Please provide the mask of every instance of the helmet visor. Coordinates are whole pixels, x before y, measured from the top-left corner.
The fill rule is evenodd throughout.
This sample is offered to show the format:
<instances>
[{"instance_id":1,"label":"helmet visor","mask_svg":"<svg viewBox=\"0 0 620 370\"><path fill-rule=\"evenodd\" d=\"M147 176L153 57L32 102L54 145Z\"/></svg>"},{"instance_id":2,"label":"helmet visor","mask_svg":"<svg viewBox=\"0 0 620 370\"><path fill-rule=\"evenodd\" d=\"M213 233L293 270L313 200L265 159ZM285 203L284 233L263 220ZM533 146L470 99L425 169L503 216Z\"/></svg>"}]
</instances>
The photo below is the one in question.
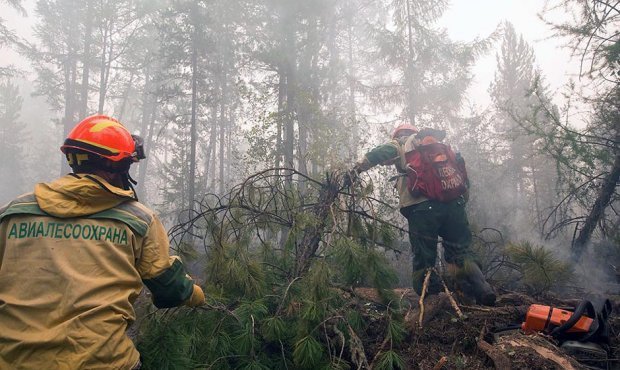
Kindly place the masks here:
<instances>
[{"instance_id":1,"label":"helmet visor","mask_svg":"<svg viewBox=\"0 0 620 370\"><path fill-rule=\"evenodd\" d=\"M134 153L132 153L132 157L133 161L138 162L138 161L146 158L144 148L144 141L141 136L137 135L131 135L134 141L135 145Z\"/></svg>"}]
</instances>

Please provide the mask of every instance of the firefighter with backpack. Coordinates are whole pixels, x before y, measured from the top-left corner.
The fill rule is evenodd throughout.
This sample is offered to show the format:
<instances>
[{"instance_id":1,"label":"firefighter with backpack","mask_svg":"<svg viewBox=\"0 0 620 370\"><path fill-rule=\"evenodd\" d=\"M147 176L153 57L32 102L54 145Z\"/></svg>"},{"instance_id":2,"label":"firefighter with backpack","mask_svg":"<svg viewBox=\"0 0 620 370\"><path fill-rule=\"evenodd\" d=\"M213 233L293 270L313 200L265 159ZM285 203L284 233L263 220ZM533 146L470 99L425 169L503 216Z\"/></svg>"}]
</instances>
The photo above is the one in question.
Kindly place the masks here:
<instances>
[{"instance_id":1,"label":"firefighter with backpack","mask_svg":"<svg viewBox=\"0 0 620 370\"><path fill-rule=\"evenodd\" d=\"M353 169L354 175L363 172L377 165L394 165L399 174L396 185L399 195L399 205L401 214L408 220L409 236L412 250L413 276L413 288L421 295L426 270L436 264L438 237L442 237L445 261L455 269L454 275L461 290L482 305L494 305L496 297L495 293L484 277L470 249L472 238L465 210L468 182L464 161L446 145L439 142L446 136L443 131L431 129L418 130L414 125L402 124L395 128L390 142L376 147L367 153L362 160L358 161ZM441 291L441 283L433 273L427 290L431 294Z\"/></svg>"},{"instance_id":2,"label":"firefighter with backpack","mask_svg":"<svg viewBox=\"0 0 620 370\"><path fill-rule=\"evenodd\" d=\"M125 331L136 318L133 304L145 285L151 292L154 305L159 308L203 305L205 301L203 290L187 275L180 259L169 255L169 243L165 228L155 213L138 201L129 174L129 167L144 157L141 139L129 133L123 125L110 117L100 115L86 118L73 128L61 148L74 172L51 182L37 184L32 192L19 197L0 209L0 369L139 369L140 355Z\"/></svg>"}]
</instances>

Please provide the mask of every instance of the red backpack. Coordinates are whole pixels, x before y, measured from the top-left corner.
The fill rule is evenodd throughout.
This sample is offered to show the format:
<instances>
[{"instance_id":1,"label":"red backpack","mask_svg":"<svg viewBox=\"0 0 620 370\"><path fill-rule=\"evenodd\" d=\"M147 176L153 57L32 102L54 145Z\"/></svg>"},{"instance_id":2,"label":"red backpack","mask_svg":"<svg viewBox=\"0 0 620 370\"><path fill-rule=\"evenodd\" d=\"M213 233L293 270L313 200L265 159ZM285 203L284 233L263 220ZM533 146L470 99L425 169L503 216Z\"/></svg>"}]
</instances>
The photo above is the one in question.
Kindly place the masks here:
<instances>
[{"instance_id":1,"label":"red backpack","mask_svg":"<svg viewBox=\"0 0 620 370\"><path fill-rule=\"evenodd\" d=\"M413 195L417 197L421 195L433 200L437 200L441 202L447 202L455 199L462 195L466 192L468 184L467 174L464 161L459 155L459 159L448 145L436 142L417 146L415 150L405 153L406 164L407 168L407 184L408 188Z\"/></svg>"}]
</instances>

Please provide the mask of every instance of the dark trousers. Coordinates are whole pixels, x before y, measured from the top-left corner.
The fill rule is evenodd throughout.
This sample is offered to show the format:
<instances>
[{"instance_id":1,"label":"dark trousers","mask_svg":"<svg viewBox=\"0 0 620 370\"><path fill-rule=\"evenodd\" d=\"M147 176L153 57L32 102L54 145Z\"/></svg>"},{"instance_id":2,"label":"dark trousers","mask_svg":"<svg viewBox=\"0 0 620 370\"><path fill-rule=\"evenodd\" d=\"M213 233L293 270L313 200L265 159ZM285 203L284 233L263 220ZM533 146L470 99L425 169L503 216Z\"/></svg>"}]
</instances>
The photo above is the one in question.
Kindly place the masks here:
<instances>
[{"instance_id":1,"label":"dark trousers","mask_svg":"<svg viewBox=\"0 0 620 370\"><path fill-rule=\"evenodd\" d=\"M465 210L465 201L461 197L455 200L444 203L432 200L402 208L401 212L408 220L410 244L412 249L413 281L413 287L420 295L425 273L427 268L436 266L438 235L443 238L444 255L446 262L462 267L465 260L472 257L470 247L472 236ZM437 280L433 280L431 291L439 289Z\"/></svg>"}]
</instances>

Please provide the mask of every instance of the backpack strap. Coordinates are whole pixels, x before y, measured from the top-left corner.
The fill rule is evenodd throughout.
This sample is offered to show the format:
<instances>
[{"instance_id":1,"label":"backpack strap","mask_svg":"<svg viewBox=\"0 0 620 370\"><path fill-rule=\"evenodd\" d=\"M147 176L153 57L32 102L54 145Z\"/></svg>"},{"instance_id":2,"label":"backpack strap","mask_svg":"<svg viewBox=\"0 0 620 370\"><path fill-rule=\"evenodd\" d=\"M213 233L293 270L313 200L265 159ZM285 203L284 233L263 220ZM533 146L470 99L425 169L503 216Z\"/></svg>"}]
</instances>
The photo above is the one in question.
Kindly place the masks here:
<instances>
[{"instance_id":1,"label":"backpack strap","mask_svg":"<svg viewBox=\"0 0 620 370\"><path fill-rule=\"evenodd\" d=\"M416 150L417 148L416 138L415 135L411 135L402 143L396 140L394 140L398 149L399 159L397 163L395 163L398 172L403 174L407 173L407 164L406 153Z\"/></svg>"}]
</instances>

